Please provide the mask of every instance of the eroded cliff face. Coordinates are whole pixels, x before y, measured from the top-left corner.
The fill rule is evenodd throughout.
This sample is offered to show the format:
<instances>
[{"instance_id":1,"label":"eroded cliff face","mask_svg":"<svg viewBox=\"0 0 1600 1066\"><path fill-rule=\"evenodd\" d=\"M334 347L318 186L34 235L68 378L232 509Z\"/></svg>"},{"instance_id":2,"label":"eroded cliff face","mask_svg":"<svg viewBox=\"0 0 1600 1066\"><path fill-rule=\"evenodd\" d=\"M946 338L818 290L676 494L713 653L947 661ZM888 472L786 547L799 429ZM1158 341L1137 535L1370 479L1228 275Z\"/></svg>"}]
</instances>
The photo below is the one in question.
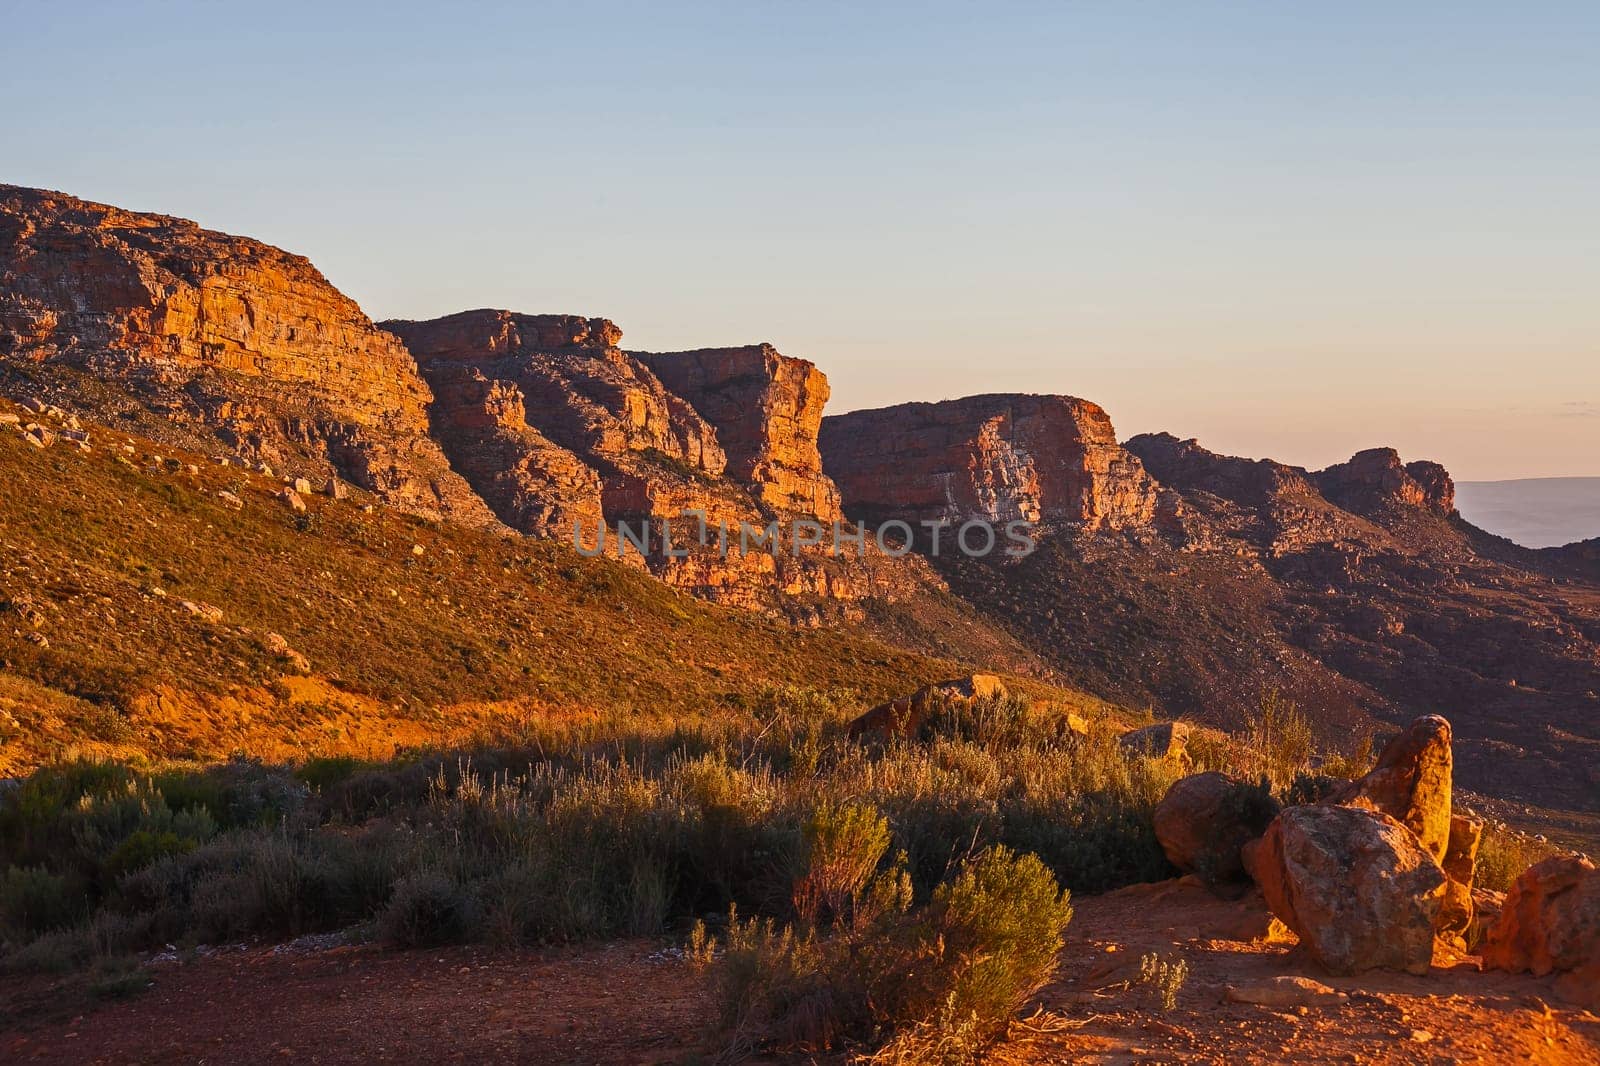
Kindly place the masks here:
<instances>
[{"instance_id":1,"label":"eroded cliff face","mask_svg":"<svg viewBox=\"0 0 1600 1066\"><path fill-rule=\"evenodd\" d=\"M1447 515L1455 510L1453 480L1443 466L1435 462L1420 461L1404 464L1398 453L1392 448L1375 448L1359 452L1345 463L1332 466L1312 476L1327 498L1353 512L1364 513L1395 504L1426 508Z\"/></svg>"},{"instance_id":2,"label":"eroded cliff face","mask_svg":"<svg viewBox=\"0 0 1600 1066\"><path fill-rule=\"evenodd\" d=\"M319 464L409 510L475 522L491 522L490 513L452 470L427 434L431 393L399 339L379 329L305 259L259 242L202 229L188 220L127 211L50 192L0 185L0 358L17 365L34 364L41 379L60 368L86 372L96 383L121 387L166 419L209 432L244 455L299 466ZM71 405L71 389L55 399Z\"/></svg>"},{"instance_id":3,"label":"eroded cliff face","mask_svg":"<svg viewBox=\"0 0 1600 1066\"><path fill-rule=\"evenodd\" d=\"M868 546L841 559L831 557L831 525L839 516L837 491L821 472L815 432L827 394L826 378L809 363L780 356L767 346L665 355L637 355L620 350L621 330L605 320L478 309L428 321L384 323L405 340L437 396L432 411L435 432L453 461L508 525L530 534L571 538L576 520L585 549L598 549L601 526L610 528L604 550L704 598L749 608L782 603L786 613L807 613L810 604L851 603L869 596L889 597L935 580L920 561L896 562ZM825 547L793 552L792 520L812 518L829 531ZM785 534L777 554L741 540L741 528L766 531L775 519ZM652 534L644 553L617 544L616 522L639 528L647 521ZM672 526L672 555L662 538L663 520ZM687 510L705 515L706 529L684 514Z\"/></svg>"},{"instance_id":4,"label":"eroded cliff face","mask_svg":"<svg viewBox=\"0 0 1600 1066\"><path fill-rule=\"evenodd\" d=\"M637 353L670 388L690 402L716 429L727 455L729 476L749 488L758 500L780 514L812 516L827 524L841 517L839 491L824 471L817 439L830 392L826 376L808 361L784 356L769 344L667 353Z\"/></svg>"},{"instance_id":5,"label":"eroded cliff face","mask_svg":"<svg viewBox=\"0 0 1600 1066\"><path fill-rule=\"evenodd\" d=\"M1162 510L1158 487L1137 458L1118 445L1109 416L1094 403L1066 396L995 394L934 403L914 403L829 417L823 420L820 442L826 469L839 485L848 513L874 520L895 518L911 522L961 521L977 518L999 523L1021 520L1048 528L1115 530L1152 528Z\"/></svg>"}]
</instances>

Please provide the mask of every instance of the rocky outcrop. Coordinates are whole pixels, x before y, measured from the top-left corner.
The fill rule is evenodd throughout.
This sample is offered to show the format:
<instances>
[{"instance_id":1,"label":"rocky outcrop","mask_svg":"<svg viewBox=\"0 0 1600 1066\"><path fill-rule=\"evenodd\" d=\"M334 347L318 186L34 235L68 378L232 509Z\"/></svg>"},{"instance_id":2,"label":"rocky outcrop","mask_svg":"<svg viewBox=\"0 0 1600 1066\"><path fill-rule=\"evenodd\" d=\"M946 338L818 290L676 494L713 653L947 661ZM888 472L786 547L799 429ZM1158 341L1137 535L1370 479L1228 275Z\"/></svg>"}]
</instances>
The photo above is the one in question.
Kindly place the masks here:
<instances>
[{"instance_id":1,"label":"rocky outcrop","mask_svg":"<svg viewBox=\"0 0 1600 1066\"><path fill-rule=\"evenodd\" d=\"M550 537L571 537L576 522L590 545L603 520L602 487L598 473L570 450L560 446L529 425L524 397L517 383L489 378L483 372L469 365L441 365L428 375L435 392L434 419L437 435L454 465L505 524L522 533Z\"/></svg>"},{"instance_id":2,"label":"rocky outcrop","mask_svg":"<svg viewBox=\"0 0 1600 1066\"><path fill-rule=\"evenodd\" d=\"M1157 519L1158 491L1139 460L1119 446L1106 411L1091 402L1065 396L994 394L936 403L915 403L824 418L820 440L826 471L839 484L847 512L875 521L898 519L912 523L982 519L995 523L1019 520L1046 526L1089 530L1147 528Z\"/></svg>"},{"instance_id":3,"label":"rocky outcrop","mask_svg":"<svg viewBox=\"0 0 1600 1066\"><path fill-rule=\"evenodd\" d=\"M1445 889L1445 876L1432 856L1403 824L1380 812L1328 803L1288 808L1275 819L1264 836L1243 848L1244 861L1275 915L1299 936L1302 945L1332 974L1347 975L1377 968L1426 973L1431 965L1436 921Z\"/></svg>"},{"instance_id":4,"label":"rocky outcrop","mask_svg":"<svg viewBox=\"0 0 1600 1066\"><path fill-rule=\"evenodd\" d=\"M1392 817L1411 830L1436 861L1444 861L1452 837L1452 730L1449 721L1438 715L1420 717L1383 747L1374 769L1330 798L1333 802L1371 807Z\"/></svg>"},{"instance_id":5,"label":"rocky outcrop","mask_svg":"<svg viewBox=\"0 0 1600 1066\"><path fill-rule=\"evenodd\" d=\"M1557 988L1568 998L1592 1008L1600 1008L1600 871L1586 859L1575 856L1549 858L1529 868L1513 884L1504 901L1499 917L1487 932L1481 952L1484 968L1546 975L1555 972L1564 975Z\"/></svg>"},{"instance_id":6,"label":"rocky outcrop","mask_svg":"<svg viewBox=\"0 0 1600 1066\"><path fill-rule=\"evenodd\" d=\"M1168 761L1176 765L1186 767L1192 762L1187 747L1192 728L1185 722L1173 721L1144 727L1124 733L1119 739L1120 746L1127 752L1134 755Z\"/></svg>"},{"instance_id":7,"label":"rocky outcrop","mask_svg":"<svg viewBox=\"0 0 1600 1066\"><path fill-rule=\"evenodd\" d=\"M1426 508L1448 515L1454 511L1454 483L1445 468L1437 463L1420 461L1404 464L1395 449L1375 448L1360 452L1344 463L1329 467L1313 475L1315 482L1328 499L1348 510L1363 514L1394 504Z\"/></svg>"},{"instance_id":8,"label":"rocky outcrop","mask_svg":"<svg viewBox=\"0 0 1600 1066\"><path fill-rule=\"evenodd\" d=\"M727 456L729 476L749 489L760 502L780 514L814 516L826 525L841 517L839 493L824 471L817 438L830 392L826 377L809 361L783 356L769 344L759 345L665 353L637 353L670 388L693 404L698 413L716 427Z\"/></svg>"},{"instance_id":9,"label":"rocky outcrop","mask_svg":"<svg viewBox=\"0 0 1600 1066\"><path fill-rule=\"evenodd\" d=\"M127 211L50 192L0 185L0 362L86 372L96 386L124 388L152 411L219 437L239 452L288 464L319 464L407 509L472 521L490 522L489 512L453 471L427 433L430 391L401 342L375 325L305 259L250 239L205 230L183 219ZM69 386L60 402L75 402Z\"/></svg>"},{"instance_id":10,"label":"rocky outcrop","mask_svg":"<svg viewBox=\"0 0 1600 1066\"><path fill-rule=\"evenodd\" d=\"M722 603L750 607L777 605L792 616L818 603L852 602L872 595L892 598L929 580L916 563L891 560L869 545L833 558L831 523L838 517L837 492L821 473L815 433L827 392L826 379L809 363L780 356L768 346L640 356L620 350L621 331L607 319L476 309L430 321L395 321L384 324L405 340L435 392L433 429L457 467L507 524L524 532L569 538L577 522L584 546L647 568L668 583ZM796 549L792 521L803 516L827 527L819 546ZM746 547L742 526L764 535L775 519L781 528L777 551ZM619 521L638 531L649 525L643 551L615 535ZM672 525L672 544L665 543L663 521Z\"/></svg>"},{"instance_id":11,"label":"rocky outcrop","mask_svg":"<svg viewBox=\"0 0 1600 1066\"><path fill-rule=\"evenodd\" d=\"M894 738L912 739L917 738L935 713L949 705L971 705L974 701L1003 699L1007 694L1007 688L997 676L985 674L974 674L928 685L907 696L894 699L871 709L849 723L845 732L852 738L885 741Z\"/></svg>"},{"instance_id":12,"label":"rocky outcrop","mask_svg":"<svg viewBox=\"0 0 1600 1066\"><path fill-rule=\"evenodd\" d=\"M1152 813L1156 836L1169 861L1182 872L1195 874L1213 892L1226 898L1237 898L1248 888L1249 880L1240 852L1245 844L1261 836L1279 812L1279 806L1269 791L1215 771L1186 777L1173 784Z\"/></svg>"}]
</instances>

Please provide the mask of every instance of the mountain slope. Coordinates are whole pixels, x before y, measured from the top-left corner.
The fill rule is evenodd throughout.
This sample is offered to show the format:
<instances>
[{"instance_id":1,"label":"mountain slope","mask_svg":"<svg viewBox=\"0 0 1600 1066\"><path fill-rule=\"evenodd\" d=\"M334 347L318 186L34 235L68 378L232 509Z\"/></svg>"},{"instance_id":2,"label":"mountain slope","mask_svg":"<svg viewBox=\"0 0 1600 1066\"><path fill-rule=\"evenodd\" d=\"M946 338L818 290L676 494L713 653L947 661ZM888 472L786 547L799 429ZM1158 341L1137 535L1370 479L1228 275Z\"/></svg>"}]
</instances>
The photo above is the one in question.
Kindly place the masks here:
<instances>
[{"instance_id":1,"label":"mountain slope","mask_svg":"<svg viewBox=\"0 0 1600 1066\"><path fill-rule=\"evenodd\" d=\"M844 489L847 514L925 521L932 499L949 521L1031 512L1041 517L1041 548L1023 560L971 559L947 552L936 562L954 591L1044 654L1074 683L1107 698L1237 727L1275 689L1309 710L1325 745L1346 747L1364 730L1435 711L1455 722L1462 783L1481 792L1559 809L1600 811L1600 584L1554 572L1556 560L1498 541L1455 515L1450 475L1435 463L1404 463L1390 449L1375 449L1322 472L1220 455L1165 434L1136 437L1123 447L1106 444L1100 409L1069 398L990 397L860 412L827 421L822 435L825 463ZM1148 494L1155 505L1129 511L1129 493ZM927 426L939 426L939 447L929 449ZM876 477L877 469L898 471L895 482Z\"/></svg>"},{"instance_id":2,"label":"mountain slope","mask_svg":"<svg viewBox=\"0 0 1600 1066\"><path fill-rule=\"evenodd\" d=\"M438 743L534 715L608 714L694 716L756 706L773 686L800 686L836 694L847 706L871 703L979 665L1041 672L1029 652L972 620L959 603L933 589L850 628L798 629L762 614L704 604L614 560L582 558L565 542L514 537L367 505L371 497L302 497L303 514L285 503L282 480L86 423L88 452L64 437L41 449L18 430L39 416L0 401L0 450L0 482L8 487L0 512L0 777L72 751L220 759L241 751L280 759L320 753L385 754L400 746Z\"/></svg>"}]
</instances>

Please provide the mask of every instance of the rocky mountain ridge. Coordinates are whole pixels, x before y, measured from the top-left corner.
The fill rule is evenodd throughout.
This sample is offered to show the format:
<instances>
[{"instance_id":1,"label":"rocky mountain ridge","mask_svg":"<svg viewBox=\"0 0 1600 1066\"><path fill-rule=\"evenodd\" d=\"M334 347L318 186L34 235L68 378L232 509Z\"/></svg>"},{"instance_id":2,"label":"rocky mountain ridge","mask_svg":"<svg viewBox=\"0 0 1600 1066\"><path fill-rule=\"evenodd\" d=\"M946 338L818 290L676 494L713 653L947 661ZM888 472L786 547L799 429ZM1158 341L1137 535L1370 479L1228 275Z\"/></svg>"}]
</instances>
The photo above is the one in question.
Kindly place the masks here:
<instances>
[{"instance_id":1,"label":"rocky mountain ridge","mask_svg":"<svg viewBox=\"0 0 1600 1066\"><path fill-rule=\"evenodd\" d=\"M1533 553L1481 532L1455 514L1451 477L1442 467L1375 448L1322 471L1220 455L1165 433L1120 442L1104 409L1074 396L989 394L824 417L829 385L819 368L762 344L667 353L626 351L619 327L604 318L482 309L425 321L372 322L304 259L255 241L39 190L0 185L0 395L44 401L104 423L297 477L351 485L412 514L550 539L627 522L652 527L645 554L621 549L621 560L699 597L810 622L844 621L950 587L981 624L1004 627L1072 681L1104 698L1236 724L1274 688L1300 702L1334 739L1434 710L1453 715L1465 777L1476 785L1497 774L1511 792L1575 809L1599 806L1600 588L1592 545ZM1040 548L1027 558L893 557L872 543L841 560L819 545L797 550L793 521L844 531L893 519L909 523L1034 522ZM714 525L785 528L776 552L724 553L705 535L665 544L660 521L679 523L690 510Z\"/></svg>"}]
</instances>

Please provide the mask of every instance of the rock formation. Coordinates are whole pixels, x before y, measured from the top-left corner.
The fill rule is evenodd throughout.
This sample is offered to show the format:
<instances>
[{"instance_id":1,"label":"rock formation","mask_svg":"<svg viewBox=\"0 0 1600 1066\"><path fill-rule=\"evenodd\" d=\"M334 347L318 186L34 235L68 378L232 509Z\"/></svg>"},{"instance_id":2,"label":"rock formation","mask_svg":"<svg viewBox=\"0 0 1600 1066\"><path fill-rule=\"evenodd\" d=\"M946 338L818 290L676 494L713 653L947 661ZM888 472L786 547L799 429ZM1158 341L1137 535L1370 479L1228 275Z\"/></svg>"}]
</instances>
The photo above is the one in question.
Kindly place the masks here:
<instances>
[{"instance_id":1,"label":"rock formation","mask_svg":"<svg viewBox=\"0 0 1600 1066\"><path fill-rule=\"evenodd\" d=\"M1487 934L1481 951L1484 967L1512 972L1530 971L1541 976L1556 972L1565 975L1557 987L1569 998L1591 1008L1600 1008L1600 871L1586 859L1574 856L1549 858L1529 868L1513 884L1504 901L1500 915Z\"/></svg>"},{"instance_id":2,"label":"rock formation","mask_svg":"<svg viewBox=\"0 0 1600 1066\"><path fill-rule=\"evenodd\" d=\"M741 347L706 349L668 353L637 353L672 390L689 401L714 426L727 453L729 476L749 489L763 503L778 513L812 516L828 525L841 517L838 489L824 473L817 438L830 392L826 377L810 362L783 356L768 344Z\"/></svg>"},{"instance_id":3,"label":"rock formation","mask_svg":"<svg viewBox=\"0 0 1600 1066\"><path fill-rule=\"evenodd\" d=\"M1332 974L1347 975L1378 967L1426 974L1432 961L1435 927L1446 880L1436 861L1405 826L1380 811L1326 804L1287 808L1275 819L1263 837L1244 847L1244 861L1275 915L1291 928L1314 958Z\"/></svg>"},{"instance_id":4,"label":"rock formation","mask_svg":"<svg viewBox=\"0 0 1600 1066\"><path fill-rule=\"evenodd\" d=\"M1454 512L1454 483L1445 468L1437 463L1422 461L1404 464L1396 451L1389 448L1375 448L1358 453L1345 463L1332 466L1314 475L1315 480L1326 497L1345 509L1364 514L1388 504L1424 507L1446 514Z\"/></svg>"},{"instance_id":5,"label":"rock formation","mask_svg":"<svg viewBox=\"0 0 1600 1066\"><path fill-rule=\"evenodd\" d=\"M1368 807L1391 816L1409 828L1436 861L1444 861L1452 836L1452 728L1442 716L1430 715L1418 719L1385 745L1373 770L1331 797L1332 802Z\"/></svg>"},{"instance_id":6,"label":"rock formation","mask_svg":"<svg viewBox=\"0 0 1600 1066\"><path fill-rule=\"evenodd\" d=\"M996 394L935 403L915 403L824 418L820 440L826 470L839 484L847 512L872 520L898 519L912 523L980 519L995 523L1021 520L1052 528L1107 530L1149 527L1157 516L1158 490L1138 459L1118 445L1110 419L1099 406L1073 397Z\"/></svg>"},{"instance_id":7,"label":"rock formation","mask_svg":"<svg viewBox=\"0 0 1600 1066\"><path fill-rule=\"evenodd\" d=\"M381 330L304 259L256 241L209 231L183 219L131 212L50 192L0 185L0 358L37 380L63 368L82 372L99 385L119 385L169 421L193 423L247 455L324 465L388 501L413 510L481 523L491 518L429 438L426 408L432 397L401 342ZM85 400L68 386L61 402Z\"/></svg>"},{"instance_id":8,"label":"rock formation","mask_svg":"<svg viewBox=\"0 0 1600 1066\"><path fill-rule=\"evenodd\" d=\"M1214 771L1185 777L1172 785L1153 812L1155 833L1169 861L1181 871L1195 874L1213 892L1228 899L1241 895L1250 882L1240 852L1245 844L1261 836L1279 812L1279 806L1268 790Z\"/></svg>"},{"instance_id":9,"label":"rock formation","mask_svg":"<svg viewBox=\"0 0 1600 1066\"><path fill-rule=\"evenodd\" d=\"M854 601L873 594L890 598L929 579L917 562L898 563L870 549L837 560L821 549L795 552L790 521L805 517L825 527L828 548L839 512L836 489L821 472L815 432L828 394L826 378L808 362L782 356L768 346L638 356L620 349L621 330L605 319L484 309L427 321L392 321L384 325L403 338L435 392L433 427L454 464L509 526L532 534L570 538L577 521L585 547L598 549L600 530L620 522L652 530L643 555L612 538L605 549L679 587L721 602L751 607L779 601ZM778 519L783 538L778 552L742 550L741 527L764 531ZM663 519L673 526L672 556L661 536ZM729 530L726 552L719 526Z\"/></svg>"},{"instance_id":10,"label":"rock formation","mask_svg":"<svg viewBox=\"0 0 1600 1066\"><path fill-rule=\"evenodd\" d=\"M974 674L925 686L910 695L892 700L871 709L849 723L846 731L848 736L886 741L893 738L915 739L936 712L949 705L969 705L978 700L999 700L1007 696L1007 689L998 677L986 674Z\"/></svg>"},{"instance_id":11,"label":"rock formation","mask_svg":"<svg viewBox=\"0 0 1600 1066\"><path fill-rule=\"evenodd\" d=\"M1168 761L1186 768L1192 761L1187 749L1192 727L1182 721L1171 721L1135 729L1123 734L1119 739L1120 746L1131 754Z\"/></svg>"}]
</instances>

